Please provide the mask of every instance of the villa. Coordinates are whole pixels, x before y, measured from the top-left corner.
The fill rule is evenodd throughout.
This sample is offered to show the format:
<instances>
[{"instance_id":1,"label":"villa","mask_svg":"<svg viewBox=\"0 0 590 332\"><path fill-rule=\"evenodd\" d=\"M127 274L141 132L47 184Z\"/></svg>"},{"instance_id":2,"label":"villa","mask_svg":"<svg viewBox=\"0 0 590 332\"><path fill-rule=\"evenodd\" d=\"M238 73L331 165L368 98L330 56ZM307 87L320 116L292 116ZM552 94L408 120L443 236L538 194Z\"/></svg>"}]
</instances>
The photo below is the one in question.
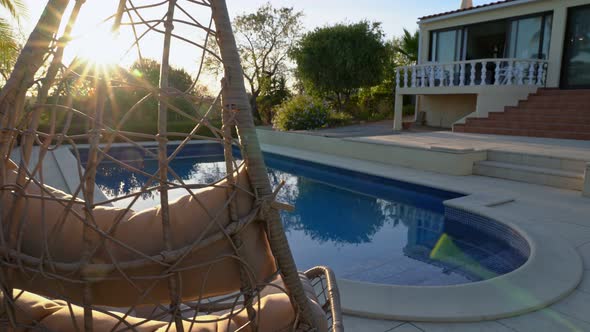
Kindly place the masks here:
<instances>
[{"instance_id":1,"label":"villa","mask_svg":"<svg viewBox=\"0 0 590 332\"><path fill-rule=\"evenodd\" d=\"M587 105L590 96L590 76L590 0L506 0L473 7L470 1L464 1L461 9L419 18L420 36L418 65L398 68L396 96L418 95L416 118L430 126L448 128L457 132L589 140L590 136L590 112ZM402 98L397 98L394 130L402 129Z\"/></svg>"}]
</instances>

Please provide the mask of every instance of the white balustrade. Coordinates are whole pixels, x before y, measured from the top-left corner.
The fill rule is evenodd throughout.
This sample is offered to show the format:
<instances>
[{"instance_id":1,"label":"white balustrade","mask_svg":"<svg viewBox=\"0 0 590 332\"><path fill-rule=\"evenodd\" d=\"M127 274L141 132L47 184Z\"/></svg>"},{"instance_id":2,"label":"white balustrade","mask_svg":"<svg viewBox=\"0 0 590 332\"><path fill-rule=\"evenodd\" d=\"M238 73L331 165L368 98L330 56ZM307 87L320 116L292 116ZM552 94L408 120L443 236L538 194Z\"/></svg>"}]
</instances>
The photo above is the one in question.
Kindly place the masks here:
<instances>
[{"instance_id":1,"label":"white balustrade","mask_svg":"<svg viewBox=\"0 0 590 332\"><path fill-rule=\"evenodd\" d=\"M500 61L496 61L495 64L495 72L494 81L494 85L499 86L500 84L501 66L502 62Z\"/></svg>"},{"instance_id":2,"label":"white balustrade","mask_svg":"<svg viewBox=\"0 0 590 332\"><path fill-rule=\"evenodd\" d=\"M431 65L429 69L430 74L429 81L429 85L430 87L434 87L435 85L435 66L437 65Z\"/></svg>"},{"instance_id":3,"label":"white balustrade","mask_svg":"<svg viewBox=\"0 0 590 332\"><path fill-rule=\"evenodd\" d=\"M524 70L522 67L522 62L516 62L516 75L518 75L518 85L524 85Z\"/></svg>"},{"instance_id":4,"label":"white balustrade","mask_svg":"<svg viewBox=\"0 0 590 332\"><path fill-rule=\"evenodd\" d=\"M545 84L545 64L547 63L538 63L538 69L537 83L536 81L537 86L544 86Z\"/></svg>"},{"instance_id":5,"label":"white balustrade","mask_svg":"<svg viewBox=\"0 0 590 332\"><path fill-rule=\"evenodd\" d=\"M529 67L528 71L529 69L528 85L534 85L535 73L535 63L533 62L531 62L529 66Z\"/></svg>"},{"instance_id":6,"label":"white balustrade","mask_svg":"<svg viewBox=\"0 0 590 332\"><path fill-rule=\"evenodd\" d=\"M527 85L536 85L541 87L545 85L547 61L534 59L484 59L443 63L430 63L421 65L397 67L396 72L396 83L398 88L423 88L446 87L483 86L491 85L500 86Z\"/></svg>"},{"instance_id":7,"label":"white balustrade","mask_svg":"<svg viewBox=\"0 0 590 332\"><path fill-rule=\"evenodd\" d=\"M508 61L507 71L506 72L504 76L505 76L505 84L502 85L513 85L514 63L513 61Z\"/></svg>"},{"instance_id":8,"label":"white balustrade","mask_svg":"<svg viewBox=\"0 0 590 332\"><path fill-rule=\"evenodd\" d=\"M404 86L408 86L408 70L407 68L404 72Z\"/></svg>"}]
</instances>

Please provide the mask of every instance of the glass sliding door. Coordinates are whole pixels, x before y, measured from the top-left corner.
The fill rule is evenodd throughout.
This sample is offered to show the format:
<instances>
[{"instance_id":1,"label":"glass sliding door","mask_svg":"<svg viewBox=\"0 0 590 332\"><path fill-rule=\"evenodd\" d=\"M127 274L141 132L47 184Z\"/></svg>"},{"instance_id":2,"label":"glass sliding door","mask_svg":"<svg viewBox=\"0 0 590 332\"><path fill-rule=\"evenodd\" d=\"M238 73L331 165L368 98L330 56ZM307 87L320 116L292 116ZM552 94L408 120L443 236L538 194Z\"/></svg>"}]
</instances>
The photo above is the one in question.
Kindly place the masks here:
<instances>
[{"instance_id":1,"label":"glass sliding door","mask_svg":"<svg viewBox=\"0 0 590 332\"><path fill-rule=\"evenodd\" d=\"M552 25L552 14L546 14L537 16L515 19L510 22L508 45L506 52L506 58L529 59L547 59L549 50Z\"/></svg>"},{"instance_id":2,"label":"glass sliding door","mask_svg":"<svg viewBox=\"0 0 590 332\"><path fill-rule=\"evenodd\" d=\"M566 35L562 74L562 87L567 88L590 88L590 6L570 8L568 16L568 26Z\"/></svg>"},{"instance_id":3,"label":"glass sliding door","mask_svg":"<svg viewBox=\"0 0 590 332\"><path fill-rule=\"evenodd\" d=\"M436 62L442 63L458 61L461 59L461 50L463 29L451 29L453 30L439 31L432 32L430 60Z\"/></svg>"}]
</instances>

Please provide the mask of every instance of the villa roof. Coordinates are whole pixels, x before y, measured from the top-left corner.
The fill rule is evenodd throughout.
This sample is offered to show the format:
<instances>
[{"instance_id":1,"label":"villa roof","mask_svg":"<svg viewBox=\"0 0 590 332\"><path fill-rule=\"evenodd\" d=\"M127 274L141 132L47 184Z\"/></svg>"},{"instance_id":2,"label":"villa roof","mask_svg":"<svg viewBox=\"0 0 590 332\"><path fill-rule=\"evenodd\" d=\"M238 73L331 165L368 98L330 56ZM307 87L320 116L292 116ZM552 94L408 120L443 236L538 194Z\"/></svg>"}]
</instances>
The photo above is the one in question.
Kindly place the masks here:
<instances>
[{"instance_id":1,"label":"villa roof","mask_svg":"<svg viewBox=\"0 0 590 332\"><path fill-rule=\"evenodd\" d=\"M430 15L419 18L420 21L427 19L444 16L457 13L466 12L477 9L485 8L486 7L490 7L506 3L518 1L519 0L500 0L502 1L498 1L486 4L475 6L468 8L464 9L460 9L446 12Z\"/></svg>"}]
</instances>

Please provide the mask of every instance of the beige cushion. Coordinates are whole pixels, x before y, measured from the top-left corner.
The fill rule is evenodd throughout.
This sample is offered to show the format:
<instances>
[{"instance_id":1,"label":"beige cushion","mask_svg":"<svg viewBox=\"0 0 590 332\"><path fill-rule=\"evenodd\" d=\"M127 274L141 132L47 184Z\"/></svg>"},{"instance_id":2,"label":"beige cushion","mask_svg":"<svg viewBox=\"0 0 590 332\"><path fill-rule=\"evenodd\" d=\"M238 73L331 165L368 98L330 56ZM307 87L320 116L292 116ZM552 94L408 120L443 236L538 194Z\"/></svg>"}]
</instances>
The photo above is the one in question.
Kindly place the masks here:
<instances>
[{"instance_id":1,"label":"beige cushion","mask_svg":"<svg viewBox=\"0 0 590 332\"><path fill-rule=\"evenodd\" d=\"M76 326L84 327L84 315L83 308L73 305L69 308L64 302L49 300L43 297L27 292L21 293L16 289L14 295L21 294L16 298L17 314L17 323L23 326L39 325L51 331L70 332L76 331ZM290 331L295 319L294 311L288 296L282 292L276 293L270 292L260 300L259 322L259 331ZM166 322L154 321L148 321L142 318L127 316L122 324L120 318L123 314L111 311L107 314L94 310L92 323L95 331L111 331L116 325L118 331L130 326L135 326L135 331L144 332L157 332L176 331L175 326ZM221 315L215 315L199 316L194 324L184 321L183 323L185 331L198 332L219 332L234 331L247 324L249 320L245 310L229 319L229 313ZM318 321L323 323L319 325L318 332L328 331L327 323L324 314L317 302L311 299L315 314L319 312ZM253 331L248 326L243 331ZM218 322L207 322L218 318ZM254 309L258 311L258 305L254 305ZM0 301L3 295L0 291ZM8 330L12 331L22 331L20 330Z\"/></svg>"},{"instance_id":2,"label":"beige cushion","mask_svg":"<svg viewBox=\"0 0 590 332\"><path fill-rule=\"evenodd\" d=\"M0 212L4 223L16 225L23 219L21 251L31 257L47 257L43 250L45 241L53 262L75 263L79 261L84 248L83 237L84 224L75 214L84 218L85 213L81 204L76 204L69 213L61 203L35 198L26 198L19 214L10 214L10 208ZM176 268L183 270L180 274L182 282L181 296L183 301L190 301L198 298L216 296L236 291L240 288L240 264L232 257L236 255L228 239L224 238L188 255ZM210 236L229 224L230 218L224 207L227 197L227 181L219 181L216 187L209 187L195 191L195 195L203 205L199 204L193 196L187 195L169 203L172 245L173 250L185 248L204 235ZM167 269L161 265L153 263L145 267L125 270L127 277L131 278L139 289L133 286L117 271L97 276L98 281L92 285L93 304L120 307L156 302L165 303L170 302L167 278L161 279L157 282L145 278L160 275ZM96 226L106 233L118 218L123 218L112 237L147 256L154 256L166 251L163 239L161 207L157 207L137 212L107 207L97 207L92 212ZM269 278L276 269L273 257L268 244L263 222L254 222L242 231L243 245L241 249L243 256L253 272L255 281L260 283ZM82 302L83 287L82 283L58 282L54 279L38 275L31 282L31 274L14 270L12 284L17 288L52 297L68 298L74 302ZM109 264L140 259L143 257L108 239L94 257L92 262ZM244 217L251 211L254 201L252 196L239 190L236 197L238 216ZM250 188L245 166L238 171L237 181L241 188ZM41 195L43 189L31 182L24 190L30 195ZM14 196L6 192L2 197L2 206L15 206ZM16 182L16 165L9 165L7 184ZM51 187L44 187L56 196L65 199L72 199L71 196ZM215 224L207 230L211 217L219 214ZM93 232L92 241L96 244L100 243L101 237ZM68 274L69 279L79 279L80 275ZM139 300L146 289L152 288L143 299Z\"/></svg>"}]
</instances>

